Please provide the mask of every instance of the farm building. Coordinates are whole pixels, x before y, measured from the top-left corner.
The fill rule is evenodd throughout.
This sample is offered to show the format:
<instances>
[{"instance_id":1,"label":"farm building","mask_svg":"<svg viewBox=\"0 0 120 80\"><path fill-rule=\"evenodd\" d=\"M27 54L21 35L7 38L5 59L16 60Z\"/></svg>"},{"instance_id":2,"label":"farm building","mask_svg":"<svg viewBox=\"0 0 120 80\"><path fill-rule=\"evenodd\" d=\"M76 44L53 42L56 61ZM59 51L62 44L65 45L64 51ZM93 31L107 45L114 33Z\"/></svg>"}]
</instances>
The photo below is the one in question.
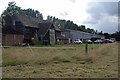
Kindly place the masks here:
<instances>
[{"instance_id":1,"label":"farm building","mask_svg":"<svg viewBox=\"0 0 120 80\"><path fill-rule=\"evenodd\" d=\"M13 14L13 15L9 17L9 21L7 26L2 29L3 28L0 28L2 33L2 40L1 40L3 45L8 46L16 45L24 43L35 44L39 44L37 43L44 44L67 44L72 42L76 39L80 39L85 40L83 39L99 38L104 38L104 36L96 35L97 34L92 34L80 31L72 30L69 29L61 30L56 26L52 23L54 22L43 20L39 20L38 18L34 18L23 14Z\"/></svg>"},{"instance_id":2,"label":"farm building","mask_svg":"<svg viewBox=\"0 0 120 80\"><path fill-rule=\"evenodd\" d=\"M67 44L71 43L69 40L69 38L67 38L61 35L62 36L58 36L57 39L57 44Z\"/></svg>"},{"instance_id":3,"label":"farm building","mask_svg":"<svg viewBox=\"0 0 120 80\"><path fill-rule=\"evenodd\" d=\"M60 35L61 33L61 31L56 28L58 27L54 26L54 24L52 22L48 21L40 21L39 19L31 17L26 15L15 14L11 16L10 15L9 22L10 21L6 28L3 29L3 45L5 45L9 46L23 43L38 44L36 43L49 44L55 44L56 42L56 37Z\"/></svg>"},{"instance_id":4,"label":"farm building","mask_svg":"<svg viewBox=\"0 0 120 80\"><path fill-rule=\"evenodd\" d=\"M61 35L63 35L65 37L70 38L68 39L72 40L72 42L76 39L81 39L82 40L94 38L104 38L104 36L93 34L85 32L73 30L67 29L61 31Z\"/></svg>"},{"instance_id":5,"label":"farm building","mask_svg":"<svg viewBox=\"0 0 120 80\"><path fill-rule=\"evenodd\" d=\"M43 43L44 44L55 44L57 40L57 37L61 35L61 30L55 26L54 25L51 21L40 21L39 25L37 26L39 26L38 35L39 41Z\"/></svg>"},{"instance_id":6,"label":"farm building","mask_svg":"<svg viewBox=\"0 0 120 80\"><path fill-rule=\"evenodd\" d=\"M35 31L36 31L38 27L37 26L37 21L36 23L37 19L36 21L32 19L32 18L25 15L20 15L16 14L12 16L10 16L10 18L9 23L6 28L3 28L3 45L9 46L19 44L25 42L31 43L32 37L34 37Z\"/></svg>"}]
</instances>

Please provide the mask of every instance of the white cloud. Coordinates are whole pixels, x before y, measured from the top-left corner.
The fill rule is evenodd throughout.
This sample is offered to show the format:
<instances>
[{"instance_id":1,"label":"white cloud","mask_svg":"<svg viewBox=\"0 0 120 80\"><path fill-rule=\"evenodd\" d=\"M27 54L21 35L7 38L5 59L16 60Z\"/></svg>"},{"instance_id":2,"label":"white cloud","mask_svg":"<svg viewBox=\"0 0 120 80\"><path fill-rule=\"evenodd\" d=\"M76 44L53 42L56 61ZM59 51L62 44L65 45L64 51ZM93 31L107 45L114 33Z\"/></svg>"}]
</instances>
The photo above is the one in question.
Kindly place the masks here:
<instances>
[{"instance_id":1,"label":"white cloud","mask_svg":"<svg viewBox=\"0 0 120 80\"><path fill-rule=\"evenodd\" d=\"M116 16L109 16L108 14L104 14L101 16L104 16L100 19L102 20L100 20L95 24L90 23L92 24L87 24L86 23L87 27L94 28L96 30L105 32L109 33L113 33L117 31L118 31L118 17Z\"/></svg>"},{"instance_id":2,"label":"white cloud","mask_svg":"<svg viewBox=\"0 0 120 80\"><path fill-rule=\"evenodd\" d=\"M116 2L92 2L94 3L89 3L87 10L87 11L89 14L88 18L83 22L87 25L89 26L87 27L91 27L98 30L98 31L102 31L110 33L112 33L116 31L118 31L118 18L117 20L118 16L118 3Z\"/></svg>"}]
</instances>

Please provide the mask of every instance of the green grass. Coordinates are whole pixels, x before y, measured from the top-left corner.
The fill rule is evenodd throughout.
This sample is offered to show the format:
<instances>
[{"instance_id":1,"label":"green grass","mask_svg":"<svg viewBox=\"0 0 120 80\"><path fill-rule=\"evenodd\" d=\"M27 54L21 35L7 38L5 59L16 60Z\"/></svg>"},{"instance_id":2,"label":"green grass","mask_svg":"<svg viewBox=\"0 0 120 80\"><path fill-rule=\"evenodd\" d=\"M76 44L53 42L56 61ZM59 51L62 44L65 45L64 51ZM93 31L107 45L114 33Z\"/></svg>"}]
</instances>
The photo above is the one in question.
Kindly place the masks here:
<instances>
[{"instance_id":1,"label":"green grass","mask_svg":"<svg viewBox=\"0 0 120 80\"><path fill-rule=\"evenodd\" d=\"M85 52L85 44L78 44L74 45L74 44L67 45L63 45L45 46L40 46L38 47L32 46L31 49L28 47L12 47L4 49L3 50L3 56L2 54L3 60L3 77L26 77L34 77L32 78L41 77L116 77L118 68L117 67L117 55L118 55L117 51L118 47L118 43L113 43L111 44L94 44L94 46L91 44L87 45L89 46L88 50L89 50L87 54Z\"/></svg>"},{"instance_id":2,"label":"green grass","mask_svg":"<svg viewBox=\"0 0 120 80\"><path fill-rule=\"evenodd\" d=\"M22 60L14 60L10 61L12 60L7 61L9 60L5 61L3 59L3 61L2 65L5 66L14 66L19 65L23 65L27 64L27 62Z\"/></svg>"},{"instance_id":3,"label":"green grass","mask_svg":"<svg viewBox=\"0 0 120 80\"><path fill-rule=\"evenodd\" d=\"M103 44L97 45L99 44L94 44L94 48L92 44L89 44L88 47L88 53L89 51L88 55L90 52L90 55L89 54L86 58L85 48L85 44L77 44L75 45L58 45L54 47L52 46L43 47L39 47L35 48L36 47L31 47L31 49L28 47L12 47L4 49L3 50L3 66L14 66L18 65L31 64L40 64L56 62L64 62L62 63L71 62L75 62L84 61L82 60L89 62L90 60L91 62L93 58L91 56L92 56L91 52L95 50ZM94 56L95 55L96 55L95 53Z\"/></svg>"}]
</instances>

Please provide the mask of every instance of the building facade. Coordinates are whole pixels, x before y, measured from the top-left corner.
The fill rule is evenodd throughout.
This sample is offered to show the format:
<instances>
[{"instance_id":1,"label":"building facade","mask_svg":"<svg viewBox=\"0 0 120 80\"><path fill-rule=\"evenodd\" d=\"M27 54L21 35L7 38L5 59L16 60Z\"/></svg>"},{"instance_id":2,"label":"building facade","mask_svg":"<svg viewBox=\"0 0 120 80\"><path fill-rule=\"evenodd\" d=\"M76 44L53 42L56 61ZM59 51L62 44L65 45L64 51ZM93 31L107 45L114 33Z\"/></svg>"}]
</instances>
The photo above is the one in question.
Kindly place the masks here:
<instances>
[{"instance_id":1,"label":"building facade","mask_svg":"<svg viewBox=\"0 0 120 80\"><path fill-rule=\"evenodd\" d=\"M40 21L39 19L35 18L22 14L15 14L11 16L10 15L9 22L10 21L8 25L4 28L3 29L3 45L8 46L10 46L24 43L35 44L41 43L42 44L55 44L56 42L56 37L57 37L59 32L52 22L48 21Z\"/></svg>"},{"instance_id":2,"label":"building facade","mask_svg":"<svg viewBox=\"0 0 120 80\"><path fill-rule=\"evenodd\" d=\"M73 42L75 41L73 40L79 39L83 40L95 38L100 38L100 39L104 38L104 36L93 34L85 32L73 30L69 29L64 29L66 30L62 30L61 35L63 35L63 36L68 38Z\"/></svg>"}]
</instances>

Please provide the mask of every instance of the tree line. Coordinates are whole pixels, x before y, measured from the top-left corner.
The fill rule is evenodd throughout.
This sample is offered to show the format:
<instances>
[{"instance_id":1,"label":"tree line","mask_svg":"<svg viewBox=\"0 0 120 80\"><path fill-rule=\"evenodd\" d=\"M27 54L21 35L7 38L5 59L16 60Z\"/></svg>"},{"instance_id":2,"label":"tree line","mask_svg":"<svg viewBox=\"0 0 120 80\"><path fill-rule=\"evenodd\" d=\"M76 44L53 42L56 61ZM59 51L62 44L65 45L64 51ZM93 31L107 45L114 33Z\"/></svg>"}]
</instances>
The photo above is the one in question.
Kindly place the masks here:
<instances>
[{"instance_id":1,"label":"tree line","mask_svg":"<svg viewBox=\"0 0 120 80\"><path fill-rule=\"evenodd\" d=\"M16 14L14 13L19 14L24 14L32 17L37 18L40 20L43 20L43 16L42 13L41 13L37 10L32 9L30 8L26 9L22 9L21 7L15 5L17 4L13 1L14 2L9 2L8 5L7 9L5 10L4 11L1 16L2 16L3 20L4 20L3 23L4 23L3 26L7 26L5 25L10 24L8 22L11 15ZM68 20L63 19L65 20L63 20L58 18L54 18L56 17L54 16L55 17L48 15L46 20L51 21L57 26L62 29L69 29L82 31L90 33L95 33L97 32L93 29L88 28L86 29L85 25L81 25L79 26L72 21Z\"/></svg>"},{"instance_id":2,"label":"tree line","mask_svg":"<svg viewBox=\"0 0 120 80\"><path fill-rule=\"evenodd\" d=\"M57 18L54 16L52 16L48 15L47 18L48 21L52 21L55 25L56 26L57 26L62 29L69 29L81 31L90 33L94 33L97 34L97 30L95 31L94 29L86 28L85 25L78 25L73 22L73 21L62 19Z\"/></svg>"},{"instance_id":3,"label":"tree line","mask_svg":"<svg viewBox=\"0 0 120 80\"><path fill-rule=\"evenodd\" d=\"M107 38L111 38L112 37L118 39L119 39L120 36L120 32L112 33L114 34L103 33L102 31L98 32L99 31L92 29L88 28L87 29L85 25L78 25L73 22L73 21L62 19L57 18L54 16L52 16L48 15L46 20L48 21L52 21L55 25L56 26L57 26L61 29L69 29L81 31L95 34L103 35ZM24 14L32 17L37 18L40 20L43 20L43 16L42 13L41 13L37 10L32 9L30 8L26 9L22 9L21 7L15 5L17 4L13 1L14 2L9 2L8 5L7 9L3 11L2 15L1 13L2 21L2 26L4 27L10 23L8 23L10 19L10 16L16 13L17 14Z\"/></svg>"}]
</instances>

